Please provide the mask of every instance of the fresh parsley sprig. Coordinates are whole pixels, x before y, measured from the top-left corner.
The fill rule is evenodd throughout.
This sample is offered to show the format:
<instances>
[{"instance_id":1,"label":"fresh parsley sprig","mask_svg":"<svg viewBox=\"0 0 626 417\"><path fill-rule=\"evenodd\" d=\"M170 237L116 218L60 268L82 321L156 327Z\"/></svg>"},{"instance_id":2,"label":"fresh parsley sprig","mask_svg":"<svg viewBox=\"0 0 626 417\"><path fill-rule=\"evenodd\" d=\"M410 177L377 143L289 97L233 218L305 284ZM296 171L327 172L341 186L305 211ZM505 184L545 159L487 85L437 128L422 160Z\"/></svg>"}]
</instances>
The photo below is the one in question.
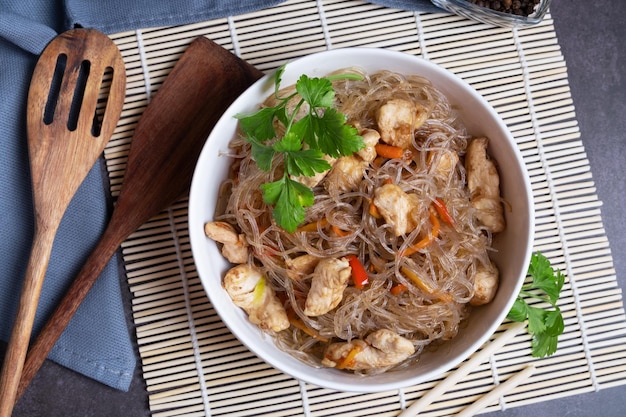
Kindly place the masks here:
<instances>
[{"instance_id":1,"label":"fresh parsley sprig","mask_svg":"<svg viewBox=\"0 0 626 417\"><path fill-rule=\"evenodd\" d=\"M529 267L528 273L532 278L532 282L524 284L513 306L507 316L511 321L522 322L528 319L528 331L532 336L532 357L543 357L551 355L557 351L558 336L564 332L564 322L560 309L557 304L564 281L564 275L558 270L553 269L548 259L538 251L532 255ZM553 309L547 309L531 306L526 301L526 297L550 303Z\"/></svg>"},{"instance_id":2,"label":"fresh parsley sprig","mask_svg":"<svg viewBox=\"0 0 626 417\"><path fill-rule=\"evenodd\" d=\"M327 171L332 168L324 156L336 157L350 155L362 148L364 144L356 129L346 123L346 117L334 108L335 93L331 80L340 78L361 79L358 75L351 74L335 75L319 78L311 78L303 74L295 84L296 92L284 97L280 97L280 85L285 68L285 64L276 71L274 81L274 94L278 102L276 106L263 108L252 114L235 114L246 140L251 144L252 157L263 171L270 171L277 156L281 156L284 165L283 176L274 182L266 183L261 186L264 203L274 206L273 216L277 224L292 233L305 218L305 207L310 206L314 203L313 190L293 178L303 176L310 176ZM279 138L275 129L276 119L285 127L285 134ZM307 115L296 121L296 115L305 103L308 105ZM291 112L287 108L287 104L297 96L301 97Z\"/></svg>"}]
</instances>

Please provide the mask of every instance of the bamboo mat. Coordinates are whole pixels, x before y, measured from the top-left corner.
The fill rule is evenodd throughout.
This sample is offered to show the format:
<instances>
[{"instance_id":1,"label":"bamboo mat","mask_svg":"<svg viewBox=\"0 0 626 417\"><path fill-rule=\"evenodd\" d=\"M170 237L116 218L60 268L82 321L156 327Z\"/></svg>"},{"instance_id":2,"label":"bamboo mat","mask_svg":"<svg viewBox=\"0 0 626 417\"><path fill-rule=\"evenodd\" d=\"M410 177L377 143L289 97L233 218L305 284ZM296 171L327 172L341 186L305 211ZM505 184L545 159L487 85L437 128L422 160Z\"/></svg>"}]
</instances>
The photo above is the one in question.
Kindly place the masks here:
<instances>
[{"instance_id":1,"label":"bamboo mat","mask_svg":"<svg viewBox=\"0 0 626 417\"><path fill-rule=\"evenodd\" d=\"M289 60L325 49L363 46L393 49L426 58L456 73L476 88L498 111L514 135L530 174L536 210L535 250L541 251L568 276L560 304L567 325L556 356L539 360L531 359L527 334L518 337L420 415L431 416L454 414L533 361L538 369L528 381L485 410L492 411L626 384L626 319L609 246L602 223L601 208L578 129L564 62L550 17L536 27L514 30L489 27L454 15L416 13L389 9L360 1L291 0L265 11L184 26L143 30L112 35L124 55L128 74L127 97L120 124L105 152L114 197L119 191L133 129L150 99L186 47L196 36L208 37L266 72ZM438 381L378 394L360 394L331 391L300 382L273 369L240 344L217 316L204 292L193 263L187 226L187 201L183 199L136 231L122 246L133 303L133 312L143 371L153 416L395 416Z\"/></svg>"}]
</instances>

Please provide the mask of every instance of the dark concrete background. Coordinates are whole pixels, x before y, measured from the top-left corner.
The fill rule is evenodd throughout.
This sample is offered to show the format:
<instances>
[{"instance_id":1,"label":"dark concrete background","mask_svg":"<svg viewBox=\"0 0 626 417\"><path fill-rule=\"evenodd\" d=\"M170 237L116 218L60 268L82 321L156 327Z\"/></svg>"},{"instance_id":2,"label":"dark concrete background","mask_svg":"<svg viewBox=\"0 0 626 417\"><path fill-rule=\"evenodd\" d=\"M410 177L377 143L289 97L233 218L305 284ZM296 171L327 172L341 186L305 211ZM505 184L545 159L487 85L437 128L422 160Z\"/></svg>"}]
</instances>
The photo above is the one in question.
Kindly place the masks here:
<instances>
[{"instance_id":1,"label":"dark concrete background","mask_svg":"<svg viewBox=\"0 0 626 417\"><path fill-rule=\"evenodd\" d=\"M626 2L611 0L553 0L551 10L560 44L567 63L571 90L583 140L589 159L599 198L604 204L602 210L604 224L611 246L620 287L626 290L626 197L626 53L626 11ZM14 417L72 417L76 416L87 417L113 416L136 417L149 416L146 389L138 367L129 392L121 392L107 387L57 365L47 360L14 411ZM623 417L626 413L626 385L605 389L598 392L564 398L488 414L494 417L560 416L577 417ZM126 290L127 312L130 324L130 296Z\"/></svg>"}]
</instances>

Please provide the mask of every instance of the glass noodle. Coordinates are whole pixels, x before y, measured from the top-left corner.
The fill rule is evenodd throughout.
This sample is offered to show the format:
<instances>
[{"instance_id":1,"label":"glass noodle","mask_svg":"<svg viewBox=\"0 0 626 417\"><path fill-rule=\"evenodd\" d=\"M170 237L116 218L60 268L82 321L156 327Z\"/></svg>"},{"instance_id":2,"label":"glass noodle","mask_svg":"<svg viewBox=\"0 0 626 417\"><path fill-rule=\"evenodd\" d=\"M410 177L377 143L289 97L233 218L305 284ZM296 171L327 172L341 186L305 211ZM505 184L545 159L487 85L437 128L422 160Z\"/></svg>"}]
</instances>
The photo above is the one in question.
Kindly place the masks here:
<instances>
[{"instance_id":1,"label":"glass noodle","mask_svg":"<svg viewBox=\"0 0 626 417\"><path fill-rule=\"evenodd\" d=\"M417 352L398 367L408 366L416 361L426 346L453 338L469 314L468 302L473 295L473 273L479 265L489 266L490 237L473 218L462 161L449 171L439 172L436 168L439 159L454 151L462 160L469 138L447 98L425 78L386 72L367 74L351 67L337 73L358 72L364 80L333 80L337 107L357 129L376 128L375 110L390 99L402 98L421 104L429 111L427 121L415 131L409 158L377 160L366 168L358 189L345 193L323 182L314 188L316 204L307 208L306 223L316 231L289 233L272 223L271 208L263 203L260 185L283 176L280 160L275 161L271 172L262 172L251 158L249 144L242 138L233 139L229 155L233 157L232 176L223 186L221 194L224 198L218 210L215 220L228 222L245 235L252 250L249 261L260 269L277 294L305 325L319 334L317 339L293 326L275 335L279 345L285 350L318 367L328 343L357 338L364 339L370 332L383 328L390 329L413 342ZM318 317L309 317L303 313L303 306L311 284L312 273L296 280L288 277L285 261L308 253L320 258L357 255L368 272L370 283L360 290L349 284L338 307ZM398 185L404 191L418 196L418 225L409 235L395 236L392 227L371 214L369 208L376 189L389 182ZM431 244L411 255L398 254L433 231L428 211L436 198L442 198L455 222L454 228L442 222L437 238ZM403 270L411 270L424 285L421 289ZM400 294L390 290L399 283L407 287ZM366 372L382 372L386 369L377 369Z\"/></svg>"}]
</instances>

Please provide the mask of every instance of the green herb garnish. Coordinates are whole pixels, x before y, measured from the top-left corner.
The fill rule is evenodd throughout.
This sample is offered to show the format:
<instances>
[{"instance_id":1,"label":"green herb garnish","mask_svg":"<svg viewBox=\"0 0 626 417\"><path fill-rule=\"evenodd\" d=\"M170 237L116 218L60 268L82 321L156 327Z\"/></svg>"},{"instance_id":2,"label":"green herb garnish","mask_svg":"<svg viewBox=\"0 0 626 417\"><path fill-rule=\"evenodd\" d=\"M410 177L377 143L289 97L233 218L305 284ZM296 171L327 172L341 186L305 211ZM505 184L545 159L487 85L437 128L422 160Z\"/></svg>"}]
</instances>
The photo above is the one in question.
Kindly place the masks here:
<instances>
[{"instance_id":1,"label":"green herb garnish","mask_svg":"<svg viewBox=\"0 0 626 417\"><path fill-rule=\"evenodd\" d=\"M303 176L310 176L327 171L332 167L324 157L329 156L334 158L350 155L362 148L364 144L356 129L346 123L346 117L334 108L335 93L331 81L338 78L361 79L359 75L349 74L328 76L321 78L310 78L303 74L295 84L296 92L285 97L279 95L281 79L285 69L285 64L275 72L275 96L279 103L275 107L264 108L252 114L239 114L235 116L240 122L240 127L251 147L252 156L261 170L270 171L277 156L281 156L284 164L283 177L275 181L261 185L264 203L274 206L273 216L277 224L292 233L305 218L305 207L310 206L314 203L313 190L292 178ZM275 119L285 126L285 133L282 138L278 138L274 127ZM308 104L308 112L304 117L296 121L296 115L304 103ZM299 95L300 98L290 115L287 109L288 101Z\"/></svg>"},{"instance_id":2,"label":"green herb garnish","mask_svg":"<svg viewBox=\"0 0 626 417\"><path fill-rule=\"evenodd\" d=\"M548 259L538 251L532 255L528 273L532 278L532 282L524 284L513 306L507 316L511 321L522 322L528 319L528 331L532 336L532 357L539 357L551 356L557 349L558 336L564 332L564 321L560 310L557 304L564 281L564 275L558 270L553 269ZM529 305L523 296L549 303L554 308L550 310ZM542 294L537 294L539 290Z\"/></svg>"}]
</instances>

